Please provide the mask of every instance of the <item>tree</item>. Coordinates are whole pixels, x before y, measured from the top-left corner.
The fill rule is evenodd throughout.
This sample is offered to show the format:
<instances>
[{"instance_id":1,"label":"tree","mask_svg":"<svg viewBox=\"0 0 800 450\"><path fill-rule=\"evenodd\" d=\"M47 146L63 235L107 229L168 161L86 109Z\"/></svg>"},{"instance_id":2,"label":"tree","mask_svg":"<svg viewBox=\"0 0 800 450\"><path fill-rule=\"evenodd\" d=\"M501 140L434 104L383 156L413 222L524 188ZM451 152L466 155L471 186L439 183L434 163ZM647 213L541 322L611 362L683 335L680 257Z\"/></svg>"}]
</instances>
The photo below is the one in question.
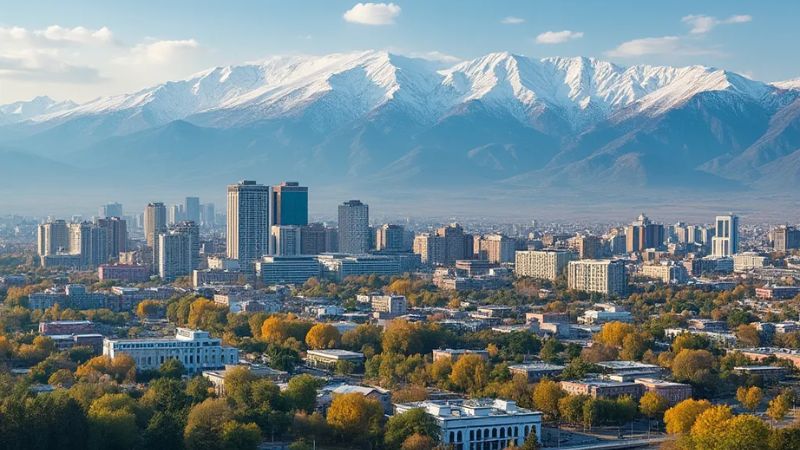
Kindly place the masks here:
<instances>
[{"instance_id":1,"label":"tree","mask_svg":"<svg viewBox=\"0 0 800 450\"><path fill-rule=\"evenodd\" d=\"M198 375L187 381L186 386L186 393L192 404L200 403L209 397L213 386L210 380L202 376Z\"/></svg>"},{"instance_id":2,"label":"tree","mask_svg":"<svg viewBox=\"0 0 800 450\"><path fill-rule=\"evenodd\" d=\"M520 448L520 450L538 450L541 448L536 431L536 427L532 427L531 431L525 439L524 443Z\"/></svg>"},{"instance_id":3,"label":"tree","mask_svg":"<svg viewBox=\"0 0 800 450\"><path fill-rule=\"evenodd\" d=\"M540 356L544 361L549 362L557 362L559 359L559 354L564 350L564 346L558 339L554 338L548 338L545 342L540 351Z\"/></svg>"},{"instance_id":4,"label":"tree","mask_svg":"<svg viewBox=\"0 0 800 450\"><path fill-rule=\"evenodd\" d=\"M587 395L569 395L559 399L559 413L561 418L572 424L578 424L583 422L583 412L584 404L592 398Z\"/></svg>"},{"instance_id":5,"label":"tree","mask_svg":"<svg viewBox=\"0 0 800 450\"><path fill-rule=\"evenodd\" d=\"M700 350L682 349L675 357L672 363L672 373L674 378L680 382L688 382L702 390L714 390L717 378L715 374L716 359L708 350Z\"/></svg>"},{"instance_id":6,"label":"tree","mask_svg":"<svg viewBox=\"0 0 800 450\"><path fill-rule=\"evenodd\" d=\"M665 412L664 419L666 426L666 431L671 434L680 434L689 432L696 420L698 416L712 406L707 400L700 400L688 399L679 403Z\"/></svg>"},{"instance_id":7,"label":"tree","mask_svg":"<svg viewBox=\"0 0 800 450\"><path fill-rule=\"evenodd\" d=\"M136 315L141 319L145 319L158 317L162 310L162 303L156 300L151 300L147 299L140 302L137 306L136 311Z\"/></svg>"},{"instance_id":8,"label":"tree","mask_svg":"<svg viewBox=\"0 0 800 450\"><path fill-rule=\"evenodd\" d=\"M139 437L138 428L136 422L136 405L134 400L126 394L106 394L93 402L88 412L89 428L89 448L97 450L114 449L127 449L135 447Z\"/></svg>"},{"instance_id":9,"label":"tree","mask_svg":"<svg viewBox=\"0 0 800 450\"><path fill-rule=\"evenodd\" d=\"M622 345L622 350L620 353L620 357L625 360L629 360L634 361L641 360L645 352L651 347L652 341L652 337L646 333L635 332L629 334L624 337Z\"/></svg>"},{"instance_id":10,"label":"tree","mask_svg":"<svg viewBox=\"0 0 800 450\"><path fill-rule=\"evenodd\" d=\"M641 413L650 418L653 419L661 417L669 407L668 401L663 397L655 392L648 391L640 398L639 405L639 409Z\"/></svg>"},{"instance_id":11,"label":"tree","mask_svg":"<svg viewBox=\"0 0 800 450\"><path fill-rule=\"evenodd\" d=\"M382 331L380 327L370 324L359 324L356 328L347 331L342 335L341 340L342 346L346 349L353 351L362 351L365 346L369 346L374 352L379 353L381 350L381 345Z\"/></svg>"},{"instance_id":12,"label":"tree","mask_svg":"<svg viewBox=\"0 0 800 450\"><path fill-rule=\"evenodd\" d=\"M790 397L786 394L782 393L772 399L769 403L767 410L767 415L774 420L779 421L783 419L791 408L792 404Z\"/></svg>"},{"instance_id":13,"label":"tree","mask_svg":"<svg viewBox=\"0 0 800 450\"><path fill-rule=\"evenodd\" d=\"M341 336L337 328L332 325L323 323L317 323L308 332L305 337L305 341L309 348L314 349L329 349L338 347Z\"/></svg>"},{"instance_id":14,"label":"tree","mask_svg":"<svg viewBox=\"0 0 800 450\"><path fill-rule=\"evenodd\" d=\"M716 405L707 409L698 416L691 428L690 434L693 442L697 448L708 449L723 448L725 447L717 447L721 440L722 435L727 431L725 425L733 416L731 408L726 405Z\"/></svg>"},{"instance_id":15,"label":"tree","mask_svg":"<svg viewBox=\"0 0 800 450\"><path fill-rule=\"evenodd\" d=\"M223 446L221 433L223 424L231 419L232 413L226 401L222 399L208 399L196 405L191 409L187 418L187 422L184 432L184 440L187 450L223 450Z\"/></svg>"},{"instance_id":16,"label":"tree","mask_svg":"<svg viewBox=\"0 0 800 450\"><path fill-rule=\"evenodd\" d=\"M143 441L143 447L148 450L181 450L183 447L183 425L176 413L172 413L161 411L156 411L154 415L150 418L142 435Z\"/></svg>"},{"instance_id":17,"label":"tree","mask_svg":"<svg viewBox=\"0 0 800 450\"><path fill-rule=\"evenodd\" d=\"M477 393L486 386L489 372L486 362L480 355L474 354L467 354L460 357L453 365L449 379L456 387L465 392L472 393Z\"/></svg>"},{"instance_id":18,"label":"tree","mask_svg":"<svg viewBox=\"0 0 800 450\"><path fill-rule=\"evenodd\" d=\"M617 321L604 324L599 332L594 336L594 340L603 344L618 347L622 347L626 336L635 332L634 326L630 324Z\"/></svg>"},{"instance_id":19,"label":"tree","mask_svg":"<svg viewBox=\"0 0 800 450\"><path fill-rule=\"evenodd\" d=\"M181 379L181 377L187 373L186 369L180 360L176 358L171 358L164 361L159 368L159 375L166 378Z\"/></svg>"},{"instance_id":20,"label":"tree","mask_svg":"<svg viewBox=\"0 0 800 450\"><path fill-rule=\"evenodd\" d=\"M736 329L736 333L737 341L743 344L748 347L758 347L761 342L760 336L758 331L753 325L741 324Z\"/></svg>"},{"instance_id":21,"label":"tree","mask_svg":"<svg viewBox=\"0 0 800 450\"><path fill-rule=\"evenodd\" d=\"M415 433L407 438L403 443L400 450L432 450L436 444L434 440L429 436L419 434Z\"/></svg>"},{"instance_id":22,"label":"tree","mask_svg":"<svg viewBox=\"0 0 800 450\"><path fill-rule=\"evenodd\" d=\"M75 382L75 378L71 370L67 369L60 369L55 372L48 378L47 382L52 385L57 386L68 388L72 386Z\"/></svg>"},{"instance_id":23,"label":"tree","mask_svg":"<svg viewBox=\"0 0 800 450\"><path fill-rule=\"evenodd\" d=\"M760 419L752 415L742 414L729 419L722 427L723 432L718 438L716 442L716 448L720 450L726 449L757 450L764 449L769 439L770 431L768 426Z\"/></svg>"},{"instance_id":24,"label":"tree","mask_svg":"<svg viewBox=\"0 0 800 450\"><path fill-rule=\"evenodd\" d=\"M439 427L435 420L421 408L415 408L400 414L396 414L389 419L386 425L386 431L384 439L387 447L393 449L405 448L404 444L412 435L425 436L435 443L439 437Z\"/></svg>"},{"instance_id":25,"label":"tree","mask_svg":"<svg viewBox=\"0 0 800 450\"><path fill-rule=\"evenodd\" d=\"M763 392L758 386L753 386L749 388L743 387L738 387L736 394L737 401L739 401L745 408L755 412L763 397Z\"/></svg>"},{"instance_id":26,"label":"tree","mask_svg":"<svg viewBox=\"0 0 800 450\"><path fill-rule=\"evenodd\" d=\"M557 382L545 379L536 384L533 393L533 399L534 405L552 420L558 417L559 409L559 402L566 394Z\"/></svg>"},{"instance_id":27,"label":"tree","mask_svg":"<svg viewBox=\"0 0 800 450\"><path fill-rule=\"evenodd\" d=\"M261 432L258 426L254 423L243 424L236 421L227 421L222 426L222 433L221 437L224 450L255 450L258 446L261 440Z\"/></svg>"},{"instance_id":28,"label":"tree","mask_svg":"<svg viewBox=\"0 0 800 450\"><path fill-rule=\"evenodd\" d=\"M611 346L600 343L594 343L590 346L581 350L580 358L585 361L591 363L596 363L604 361L609 361L616 360L618 356L618 351L616 347Z\"/></svg>"},{"instance_id":29,"label":"tree","mask_svg":"<svg viewBox=\"0 0 800 450\"><path fill-rule=\"evenodd\" d=\"M383 417L383 408L379 401L365 397L358 393L348 393L334 396L327 413L327 423L336 433L341 441L367 441L375 438L381 432L381 421Z\"/></svg>"},{"instance_id":30,"label":"tree","mask_svg":"<svg viewBox=\"0 0 800 450\"><path fill-rule=\"evenodd\" d=\"M227 316L229 309L226 305L220 304L205 298L199 298L190 304L188 319L188 325L192 328L214 331L221 331L227 322Z\"/></svg>"},{"instance_id":31,"label":"tree","mask_svg":"<svg viewBox=\"0 0 800 450\"><path fill-rule=\"evenodd\" d=\"M308 413L313 413L316 403L317 391L321 386L323 381L308 374L303 374L292 377L289 381L284 394L291 404L294 409Z\"/></svg>"}]
</instances>

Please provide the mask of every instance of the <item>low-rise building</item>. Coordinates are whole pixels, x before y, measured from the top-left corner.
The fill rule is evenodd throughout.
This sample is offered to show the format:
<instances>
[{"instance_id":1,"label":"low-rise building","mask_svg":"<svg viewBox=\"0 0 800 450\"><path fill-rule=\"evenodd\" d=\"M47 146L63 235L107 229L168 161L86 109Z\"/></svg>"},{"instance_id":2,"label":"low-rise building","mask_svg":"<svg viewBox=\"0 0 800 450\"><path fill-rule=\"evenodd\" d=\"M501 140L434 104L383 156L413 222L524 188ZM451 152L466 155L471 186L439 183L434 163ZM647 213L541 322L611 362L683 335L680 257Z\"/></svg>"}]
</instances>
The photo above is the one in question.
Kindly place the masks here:
<instances>
[{"instance_id":1,"label":"low-rise building","mask_svg":"<svg viewBox=\"0 0 800 450\"><path fill-rule=\"evenodd\" d=\"M261 279L264 284L303 284L311 278L321 276L321 266L315 256L301 256L266 256L255 263L256 275Z\"/></svg>"},{"instance_id":2,"label":"low-rise building","mask_svg":"<svg viewBox=\"0 0 800 450\"><path fill-rule=\"evenodd\" d=\"M746 357L754 361L762 361L773 356L778 359L789 361L798 369L800 369L800 350L772 347L760 347L758 348L740 349L739 351Z\"/></svg>"},{"instance_id":3,"label":"low-rise building","mask_svg":"<svg viewBox=\"0 0 800 450\"><path fill-rule=\"evenodd\" d=\"M771 300L782 299L790 299L800 295L800 286L785 286L767 285L755 289L756 296L761 299Z\"/></svg>"},{"instance_id":4,"label":"low-rise building","mask_svg":"<svg viewBox=\"0 0 800 450\"><path fill-rule=\"evenodd\" d=\"M530 433L534 432L541 443L541 434L542 413L518 407L514 401L497 399L470 399L472 400L430 401L396 404L395 411L399 414L415 409L421 408L437 421L440 432L440 443L458 450L481 449L502 449L510 446L521 447Z\"/></svg>"},{"instance_id":5,"label":"low-rise building","mask_svg":"<svg viewBox=\"0 0 800 450\"><path fill-rule=\"evenodd\" d=\"M79 334L91 334L97 331L94 322L87 320L62 320L58 321L39 322L39 333L48 336L54 335Z\"/></svg>"},{"instance_id":6,"label":"low-rise building","mask_svg":"<svg viewBox=\"0 0 800 450\"><path fill-rule=\"evenodd\" d=\"M325 416L334 397L340 395L357 393L367 398L378 401L382 406L384 410L384 414L390 415L392 412L391 391L375 386L368 386L345 384L333 384L325 386L318 391L316 403L316 410Z\"/></svg>"},{"instance_id":7,"label":"low-rise building","mask_svg":"<svg viewBox=\"0 0 800 450\"><path fill-rule=\"evenodd\" d=\"M213 384L216 395L221 397L226 395L225 386L225 377L229 370L240 367L246 368L254 377L267 379L276 383L283 383L289 381L289 376L288 372L271 368L265 365L239 364L226 364L223 370L204 370L201 374Z\"/></svg>"},{"instance_id":8,"label":"low-rise building","mask_svg":"<svg viewBox=\"0 0 800 450\"><path fill-rule=\"evenodd\" d=\"M634 382L643 386L646 391L656 393L665 399L672 406L691 397L692 395L692 389L691 385L666 381L654 378L638 378L634 380Z\"/></svg>"},{"instance_id":9,"label":"low-rise building","mask_svg":"<svg viewBox=\"0 0 800 450\"><path fill-rule=\"evenodd\" d=\"M178 327L175 338L117 339L104 339L103 344L103 354L113 359L121 354L127 354L134 359L138 370L158 369L164 362L170 359L176 359L180 361L189 373L198 373L204 370L221 369L227 365L238 362L239 350L233 347L222 346L221 340L210 336L208 332Z\"/></svg>"},{"instance_id":10,"label":"low-rise building","mask_svg":"<svg viewBox=\"0 0 800 450\"><path fill-rule=\"evenodd\" d=\"M341 349L322 349L320 350L308 350L306 354L306 363L310 366L330 370L334 369L337 363L341 361L346 361L352 364L355 368L359 368L363 366L365 359L364 354Z\"/></svg>"},{"instance_id":11,"label":"low-rise building","mask_svg":"<svg viewBox=\"0 0 800 450\"><path fill-rule=\"evenodd\" d=\"M616 381L597 379L584 379L586 380L568 381L560 381L561 388L570 395L588 395L594 398L616 398L622 396L630 396L636 401L644 394L644 386L633 382Z\"/></svg>"},{"instance_id":12,"label":"low-rise building","mask_svg":"<svg viewBox=\"0 0 800 450\"><path fill-rule=\"evenodd\" d=\"M111 280L115 280L133 283L145 282L149 280L150 276L150 271L148 267L143 265L139 265L117 264L113 265L107 264L101 264L98 268L98 277L100 281Z\"/></svg>"},{"instance_id":13,"label":"low-rise building","mask_svg":"<svg viewBox=\"0 0 800 450\"><path fill-rule=\"evenodd\" d=\"M738 366L733 369L734 373L745 375L758 376L766 383L774 383L782 380L790 374L790 370L785 367L764 365L757 365L755 366Z\"/></svg>"},{"instance_id":14,"label":"low-rise building","mask_svg":"<svg viewBox=\"0 0 800 450\"><path fill-rule=\"evenodd\" d=\"M601 324L614 321L625 322L633 322L632 314L622 307L617 305L606 303L599 303L594 305L592 309L585 311L583 316L578 317L578 322L586 324Z\"/></svg>"},{"instance_id":15,"label":"low-rise building","mask_svg":"<svg viewBox=\"0 0 800 450\"><path fill-rule=\"evenodd\" d=\"M371 297L371 306L373 311L376 312L385 314L389 316L397 316L406 314L408 310L406 297L401 295L376 295Z\"/></svg>"},{"instance_id":16,"label":"low-rise building","mask_svg":"<svg viewBox=\"0 0 800 450\"><path fill-rule=\"evenodd\" d=\"M432 351L432 358L434 362L445 359L450 361L451 363L455 363L460 357L472 354L477 355L486 360L488 360L488 351L479 349L475 350L467 349L438 349Z\"/></svg>"},{"instance_id":17,"label":"low-rise building","mask_svg":"<svg viewBox=\"0 0 800 450\"><path fill-rule=\"evenodd\" d=\"M521 374L527 377L528 382L536 382L544 378L553 378L559 376L564 370L566 366L541 362L536 362L532 363L511 365L507 367L512 375Z\"/></svg>"}]
</instances>

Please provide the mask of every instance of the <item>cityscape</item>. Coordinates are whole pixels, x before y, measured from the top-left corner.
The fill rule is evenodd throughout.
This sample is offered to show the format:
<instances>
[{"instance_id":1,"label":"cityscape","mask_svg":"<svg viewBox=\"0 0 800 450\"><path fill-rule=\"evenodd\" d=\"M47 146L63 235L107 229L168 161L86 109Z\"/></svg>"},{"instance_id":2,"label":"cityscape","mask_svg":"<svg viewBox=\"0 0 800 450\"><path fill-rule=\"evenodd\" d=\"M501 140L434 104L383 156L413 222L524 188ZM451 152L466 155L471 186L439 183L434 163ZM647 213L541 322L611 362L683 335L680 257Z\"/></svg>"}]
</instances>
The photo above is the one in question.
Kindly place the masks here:
<instances>
[{"instance_id":1,"label":"cityscape","mask_svg":"<svg viewBox=\"0 0 800 450\"><path fill-rule=\"evenodd\" d=\"M108 5L89 0L43 7L11 4L0 26L0 252L0 449L119 450L611 450L800 450L800 162L799 68L774 52L793 48L794 29L769 52L752 48L800 13L793 4L711 2L640 5L629 2L420 2L358 3L339 1L195 3L186 1ZM599 55L561 58L550 51Z\"/></svg>"}]
</instances>

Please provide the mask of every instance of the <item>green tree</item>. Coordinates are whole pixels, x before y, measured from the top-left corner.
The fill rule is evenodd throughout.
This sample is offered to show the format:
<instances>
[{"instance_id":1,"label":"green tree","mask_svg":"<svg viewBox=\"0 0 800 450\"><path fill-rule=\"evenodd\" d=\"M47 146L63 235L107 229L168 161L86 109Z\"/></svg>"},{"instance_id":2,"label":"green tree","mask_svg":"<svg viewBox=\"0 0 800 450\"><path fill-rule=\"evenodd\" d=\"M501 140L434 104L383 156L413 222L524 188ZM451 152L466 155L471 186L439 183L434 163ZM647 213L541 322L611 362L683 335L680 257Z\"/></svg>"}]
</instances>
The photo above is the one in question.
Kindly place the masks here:
<instances>
[{"instance_id":1,"label":"green tree","mask_svg":"<svg viewBox=\"0 0 800 450\"><path fill-rule=\"evenodd\" d=\"M224 450L255 450L261 440L261 432L258 426L254 423L243 424L235 421L227 421L222 426L222 434L221 436Z\"/></svg>"},{"instance_id":2,"label":"green tree","mask_svg":"<svg viewBox=\"0 0 800 450\"><path fill-rule=\"evenodd\" d=\"M308 413L313 413L316 404L317 391L321 386L323 382L321 379L312 376L308 374L302 374L292 377L289 381L284 394L294 409Z\"/></svg>"},{"instance_id":3,"label":"green tree","mask_svg":"<svg viewBox=\"0 0 800 450\"><path fill-rule=\"evenodd\" d=\"M89 428L89 448L99 450L129 449L135 447L140 437L138 432L135 401L126 394L106 394L93 402L88 412Z\"/></svg>"},{"instance_id":4,"label":"green tree","mask_svg":"<svg viewBox=\"0 0 800 450\"><path fill-rule=\"evenodd\" d=\"M435 420L421 408L415 408L400 414L396 414L389 419L386 425L385 441L386 445L389 449L400 449L403 443L411 436L415 434L426 436L437 442L439 435L439 427Z\"/></svg>"},{"instance_id":5,"label":"green tree","mask_svg":"<svg viewBox=\"0 0 800 450\"><path fill-rule=\"evenodd\" d=\"M162 377L177 379L179 379L187 373L186 369L180 360L176 358L171 358L164 361L159 368L159 375Z\"/></svg>"},{"instance_id":6,"label":"green tree","mask_svg":"<svg viewBox=\"0 0 800 450\"><path fill-rule=\"evenodd\" d=\"M222 431L222 425L231 419L232 415L231 411L225 400L221 399L208 399L192 407L187 418L187 422L184 432L184 442L187 450L223 450Z\"/></svg>"},{"instance_id":7,"label":"green tree","mask_svg":"<svg viewBox=\"0 0 800 450\"><path fill-rule=\"evenodd\" d=\"M566 394L557 382L545 379L536 384L533 393L533 399L534 405L546 415L550 420L558 418L559 410L559 402Z\"/></svg>"},{"instance_id":8,"label":"green tree","mask_svg":"<svg viewBox=\"0 0 800 450\"><path fill-rule=\"evenodd\" d=\"M181 418L175 412L156 411L149 421L142 435L143 443L143 447L148 450L181 450L183 447L183 426Z\"/></svg>"}]
</instances>

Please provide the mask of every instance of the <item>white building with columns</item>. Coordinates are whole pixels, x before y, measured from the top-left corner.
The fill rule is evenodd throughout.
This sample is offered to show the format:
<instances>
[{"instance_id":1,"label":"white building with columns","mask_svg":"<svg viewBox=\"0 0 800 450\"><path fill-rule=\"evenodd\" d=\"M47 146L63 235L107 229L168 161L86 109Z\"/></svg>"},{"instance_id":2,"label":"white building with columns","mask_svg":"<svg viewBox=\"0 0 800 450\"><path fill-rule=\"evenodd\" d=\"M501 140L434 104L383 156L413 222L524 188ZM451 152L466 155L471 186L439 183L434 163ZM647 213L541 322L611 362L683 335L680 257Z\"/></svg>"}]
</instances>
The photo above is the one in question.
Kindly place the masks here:
<instances>
[{"instance_id":1,"label":"white building with columns","mask_svg":"<svg viewBox=\"0 0 800 450\"><path fill-rule=\"evenodd\" d=\"M205 331L182 328L177 328L175 338L121 339L103 339L103 355L114 358L120 354L127 354L133 358L138 370L158 369L164 362L170 359L176 359L180 361L189 373L198 373L204 370L222 369L229 364L236 364L238 360L238 348L222 346L220 338L213 338Z\"/></svg>"},{"instance_id":2,"label":"white building with columns","mask_svg":"<svg viewBox=\"0 0 800 450\"><path fill-rule=\"evenodd\" d=\"M422 408L437 421L440 428L440 442L446 446L451 446L455 450L480 450L489 449L500 450L508 447L513 443L519 448L531 432L535 432L538 440L541 442L542 413L518 407L514 401L497 399L473 399L469 400L439 401L425 401L394 405L397 414L417 408Z\"/></svg>"}]
</instances>

